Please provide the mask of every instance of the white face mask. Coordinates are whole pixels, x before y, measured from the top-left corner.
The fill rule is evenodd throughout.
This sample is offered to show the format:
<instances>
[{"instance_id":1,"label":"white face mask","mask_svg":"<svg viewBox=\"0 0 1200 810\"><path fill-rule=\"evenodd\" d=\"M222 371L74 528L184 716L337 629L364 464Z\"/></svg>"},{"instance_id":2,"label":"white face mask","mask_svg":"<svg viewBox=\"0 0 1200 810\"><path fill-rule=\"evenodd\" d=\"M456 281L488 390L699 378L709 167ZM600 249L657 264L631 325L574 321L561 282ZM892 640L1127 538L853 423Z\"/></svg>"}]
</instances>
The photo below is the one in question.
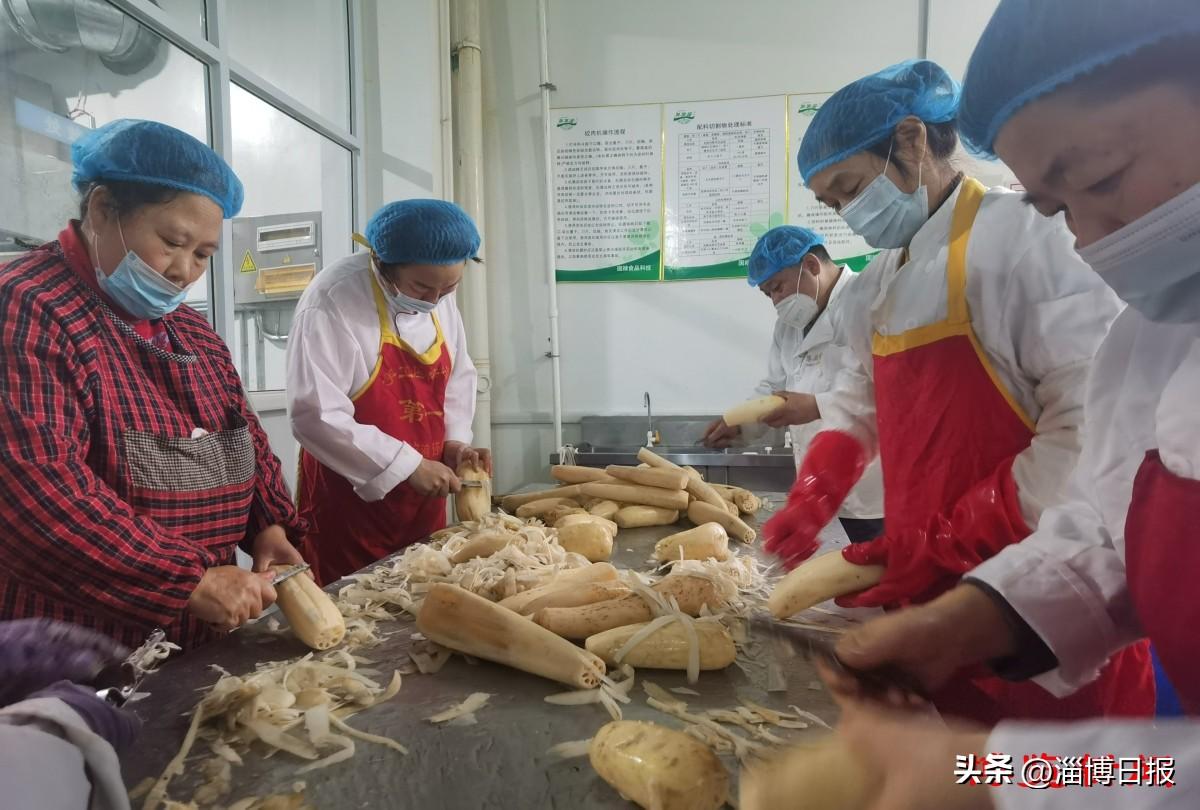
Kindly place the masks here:
<instances>
[{"instance_id":1,"label":"white face mask","mask_svg":"<svg viewBox=\"0 0 1200 810\"><path fill-rule=\"evenodd\" d=\"M1126 303L1150 320L1165 323L1200 323L1200 184L1196 184L1133 222L1078 251L1080 255Z\"/></svg>"},{"instance_id":2,"label":"white face mask","mask_svg":"<svg viewBox=\"0 0 1200 810\"><path fill-rule=\"evenodd\" d=\"M118 218L117 223L119 235L126 253L112 273L106 275L98 264L93 265L99 287L105 293L125 311L139 320L157 319L173 312L186 299L188 288L176 285L148 264L136 253L128 248L123 237L123 231ZM94 253L99 256L98 237L93 230L91 240Z\"/></svg>"},{"instance_id":3,"label":"white face mask","mask_svg":"<svg viewBox=\"0 0 1200 810\"><path fill-rule=\"evenodd\" d=\"M412 314L430 314L437 308L437 302L430 302L412 297L394 288L393 284L386 279L380 271L378 264L374 263L375 269L380 281L381 288L391 307L397 312Z\"/></svg>"},{"instance_id":4,"label":"white face mask","mask_svg":"<svg viewBox=\"0 0 1200 810\"><path fill-rule=\"evenodd\" d=\"M922 182L924 147L918 169L917 189L906 194L885 174L890 161L891 147L883 171L854 199L840 209L839 213L848 226L874 248L887 249L906 247L929 218L928 189Z\"/></svg>"},{"instance_id":5,"label":"white face mask","mask_svg":"<svg viewBox=\"0 0 1200 810\"><path fill-rule=\"evenodd\" d=\"M778 321L792 327L803 330L818 316L819 306L816 299L820 294L820 279L818 275L818 288L816 297L812 297L799 293L799 287L800 277L797 278L797 291L775 305Z\"/></svg>"}]
</instances>

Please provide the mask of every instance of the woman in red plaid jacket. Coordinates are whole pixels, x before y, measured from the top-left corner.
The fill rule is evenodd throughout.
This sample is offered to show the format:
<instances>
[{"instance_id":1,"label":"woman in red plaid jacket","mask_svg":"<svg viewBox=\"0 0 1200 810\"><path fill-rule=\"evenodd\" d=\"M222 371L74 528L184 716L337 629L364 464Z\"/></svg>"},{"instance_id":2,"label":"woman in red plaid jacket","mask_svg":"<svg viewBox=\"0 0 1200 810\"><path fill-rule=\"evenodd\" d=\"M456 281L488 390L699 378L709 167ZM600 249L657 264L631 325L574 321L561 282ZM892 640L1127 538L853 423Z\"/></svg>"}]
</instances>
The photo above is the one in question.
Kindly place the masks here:
<instances>
[{"instance_id":1,"label":"woman in red plaid jacket","mask_svg":"<svg viewBox=\"0 0 1200 810\"><path fill-rule=\"evenodd\" d=\"M69 222L57 238L0 269L0 619L45 616L88 626L134 647L158 626L175 642L190 647L257 616L276 599L267 566L301 562L294 545L304 530L266 436L248 404L227 347L201 315L180 303L206 270L220 237L222 219L236 215L244 198L241 183L220 156L189 135L156 122L119 120L87 133L73 145L74 183L82 195L80 220ZM237 545L253 556L255 574L234 565Z\"/></svg>"}]
</instances>

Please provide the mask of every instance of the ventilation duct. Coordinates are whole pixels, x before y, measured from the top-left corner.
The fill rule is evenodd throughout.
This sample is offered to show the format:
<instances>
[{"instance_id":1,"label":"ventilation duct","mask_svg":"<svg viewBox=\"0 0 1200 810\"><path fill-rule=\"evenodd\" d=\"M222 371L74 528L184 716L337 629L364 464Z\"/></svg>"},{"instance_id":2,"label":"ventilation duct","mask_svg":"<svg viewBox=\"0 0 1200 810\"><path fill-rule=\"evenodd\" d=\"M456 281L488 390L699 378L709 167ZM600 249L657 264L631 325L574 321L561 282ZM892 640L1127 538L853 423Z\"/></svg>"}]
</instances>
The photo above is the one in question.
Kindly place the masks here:
<instances>
[{"instance_id":1,"label":"ventilation duct","mask_svg":"<svg viewBox=\"0 0 1200 810\"><path fill-rule=\"evenodd\" d=\"M104 0L0 0L3 16L21 37L40 50L55 53L64 53L74 49L82 49L97 55L103 64L116 73L123 75L136 74L148 67L158 55L162 44L159 37Z\"/></svg>"}]
</instances>

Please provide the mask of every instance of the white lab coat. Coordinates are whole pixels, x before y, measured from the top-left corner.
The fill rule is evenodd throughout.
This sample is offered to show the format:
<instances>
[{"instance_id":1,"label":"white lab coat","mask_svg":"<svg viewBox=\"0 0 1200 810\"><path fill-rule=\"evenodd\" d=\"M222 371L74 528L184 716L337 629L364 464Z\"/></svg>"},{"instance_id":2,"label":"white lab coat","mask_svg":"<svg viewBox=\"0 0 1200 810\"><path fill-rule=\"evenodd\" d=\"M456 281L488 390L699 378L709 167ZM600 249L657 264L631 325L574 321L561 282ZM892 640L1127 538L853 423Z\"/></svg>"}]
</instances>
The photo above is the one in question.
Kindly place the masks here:
<instances>
[{"instance_id":1,"label":"white lab coat","mask_svg":"<svg viewBox=\"0 0 1200 810\"><path fill-rule=\"evenodd\" d=\"M1047 220L1022 201L1021 196L1004 189L990 189L982 200L968 244L966 296L974 331L1000 379L1036 426L1036 437L1012 464L1023 515L1028 525L1035 526L1044 508L1064 500L1064 484L1078 459L1086 377L1090 361L1121 306L1117 297L1077 255L1062 216ZM843 305L846 321L858 325L843 352L842 369L832 390L816 396L826 427L844 430L859 438L873 458L878 448L871 343L873 331L890 336L945 320L947 307L946 269L951 218L961 185L921 228L908 246L909 261L901 267L904 249L882 251L863 272Z\"/></svg>"},{"instance_id":2,"label":"white lab coat","mask_svg":"<svg viewBox=\"0 0 1200 810\"><path fill-rule=\"evenodd\" d=\"M1019 545L1009 546L970 574L997 589L1056 653L1058 668L1033 679L1055 695L1066 695L1093 679L1110 655L1143 635L1129 598L1124 557L1124 526L1133 494L1133 480L1147 451L1157 447L1166 469L1191 480L1200 476L1200 324L1154 324L1133 309L1117 318L1096 357L1087 389L1087 433L1069 501L1046 511L1035 533ZM1002 724L992 735L988 749L1047 753L1110 752L1118 756L1155 755L1176 757L1177 788L1137 791L1132 804L1143 810L1191 809L1200 803L1200 725L1194 719L1171 722L1091 722L1087 724L1040 726ZM1004 810L1050 808L1066 810L1101 810L1130 807L1130 788L1090 788L1080 791L1000 791L996 804ZM1178 594L1179 599L1195 599L1195 594Z\"/></svg>"},{"instance_id":3,"label":"white lab coat","mask_svg":"<svg viewBox=\"0 0 1200 810\"><path fill-rule=\"evenodd\" d=\"M1046 512L1033 535L976 568L970 575L992 586L1009 601L1056 654L1060 667L1036 680L1054 694L1063 696L1090 681L1112 653L1142 636L1129 596L1125 572L1125 523L1132 496L1133 480L1147 450L1158 448L1165 467L1176 475L1191 479L1200 478L1200 325L1155 324L1129 308L1119 317L1097 356L1088 388L1086 441L1068 501Z\"/></svg>"},{"instance_id":4,"label":"white lab coat","mask_svg":"<svg viewBox=\"0 0 1200 810\"><path fill-rule=\"evenodd\" d=\"M839 371L839 362L844 356L836 347L847 342L847 325L841 305L847 289L854 285L857 274L844 266L823 310L813 322L806 336L803 330L777 320L768 360L768 373L755 390L760 395L768 395L780 390L816 394L829 391ZM883 485L877 459L867 467L862 477L842 505L839 516L847 518L876 519L883 517ZM798 468L813 437L825 427L823 421L819 419L806 425L797 425L789 427ZM752 437L755 431L749 430L746 435Z\"/></svg>"},{"instance_id":5,"label":"white lab coat","mask_svg":"<svg viewBox=\"0 0 1200 810\"><path fill-rule=\"evenodd\" d=\"M1036 680L1056 695L1065 695L1093 679L1109 655L1142 635L1130 598L1124 565L1124 526L1133 494L1133 480L1147 451L1156 448L1170 472L1188 479L1200 479L1200 324L1154 324L1133 310L1125 310L1118 318L1097 357L1087 393L1087 437L1074 481L1073 499L1045 513L1035 533L1019 545L1007 548L970 574L997 589L1055 652L1059 667Z\"/></svg>"},{"instance_id":6,"label":"white lab coat","mask_svg":"<svg viewBox=\"0 0 1200 810\"><path fill-rule=\"evenodd\" d=\"M371 280L377 276L366 252L357 252L323 269L301 296L290 333L287 355L288 407L293 435L304 449L329 468L346 478L364 501L378 501L415 471L423 458L416 449L373 426L356 422L352 398L368 381L379 354L381 334ZM468 354L463 322L452 293L440 300L435 310L452 363L444 404L447 441L471 442L477 382L476 369ZM431 316L390 312L396 335L418 353L427 350L437 339Z\"/></svg>"}]
</instances>

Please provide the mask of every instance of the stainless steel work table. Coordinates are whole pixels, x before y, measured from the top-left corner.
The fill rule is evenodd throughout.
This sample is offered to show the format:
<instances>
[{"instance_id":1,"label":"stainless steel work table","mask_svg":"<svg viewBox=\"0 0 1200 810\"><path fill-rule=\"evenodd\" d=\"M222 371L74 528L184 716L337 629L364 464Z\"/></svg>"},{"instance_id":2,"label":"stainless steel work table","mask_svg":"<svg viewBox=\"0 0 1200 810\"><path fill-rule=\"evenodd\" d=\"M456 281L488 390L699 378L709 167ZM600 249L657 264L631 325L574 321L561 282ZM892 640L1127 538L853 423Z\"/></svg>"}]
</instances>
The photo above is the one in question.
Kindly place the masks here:
<instances>
[{"instance_id":1,"label":"stainless steel work table","mask_svg":"<svg viewBox=\"0 0 1200 810\"><path fill-rule=\"evenodd\" d=\"M233 767L233 791L224 801L288 791L296 780L305 781L308 804L323 810L358 808L505 808L510 810L616 808L632 807L596 775L586 759L554 760L545 751L557 743L588 738L610 719L600 704L564 707L545 703L542 698L570 687L487 662L471 665L456 655L438 674L405 676L398 696L349 719L358 729L392 737L410 749L408 756L361 740L352 759L300 777L295 773L304 763L282 752L266 759L254 752L245 757L245 765ZM237 675L252 670L257 663L301 656L308 650L294 638L251 625L221 641L170 661L143 683L150 696L132 706L145 724L135 746L124 756L125 783L132 788L147 776L157 776L176 753L201 690L216 682L215 664ZM825 690L812 688L817 676L807 659L789 656L776 642L753 635L739 659L750 673L735 665L721 671L703 672L695 688L702 697L681 695L691 710L730 708L742 696L783 711L791 703L832 723L837 711ZM646 572L655 540L688 527L684 525L621 531L616 538L613 561L617 566ZM688 686L684 672L638 670L631 703L622 706L626 719L648 720L678 728L681 722L647 706L640 681L651 680L666 688ZM377 647L360 650L376 669L390 673L389 662L406 663L412 620L407 617L380 626L391 636ZM450 727L431 725L425 718L460 701L473 691L493 694L487 705L477 712L478 725ZM169 796L186 802L203 778L191 772L173 779ZM786 676L787 692L767 693L767 662L776 655ZM768 727L779 736L800 739L823 731L815 725L801 732ZM841 619L819 614L812 619L839 626ZM207 745L199 742L193 751L207 756Z\"/></svg>"}]
</instances>

